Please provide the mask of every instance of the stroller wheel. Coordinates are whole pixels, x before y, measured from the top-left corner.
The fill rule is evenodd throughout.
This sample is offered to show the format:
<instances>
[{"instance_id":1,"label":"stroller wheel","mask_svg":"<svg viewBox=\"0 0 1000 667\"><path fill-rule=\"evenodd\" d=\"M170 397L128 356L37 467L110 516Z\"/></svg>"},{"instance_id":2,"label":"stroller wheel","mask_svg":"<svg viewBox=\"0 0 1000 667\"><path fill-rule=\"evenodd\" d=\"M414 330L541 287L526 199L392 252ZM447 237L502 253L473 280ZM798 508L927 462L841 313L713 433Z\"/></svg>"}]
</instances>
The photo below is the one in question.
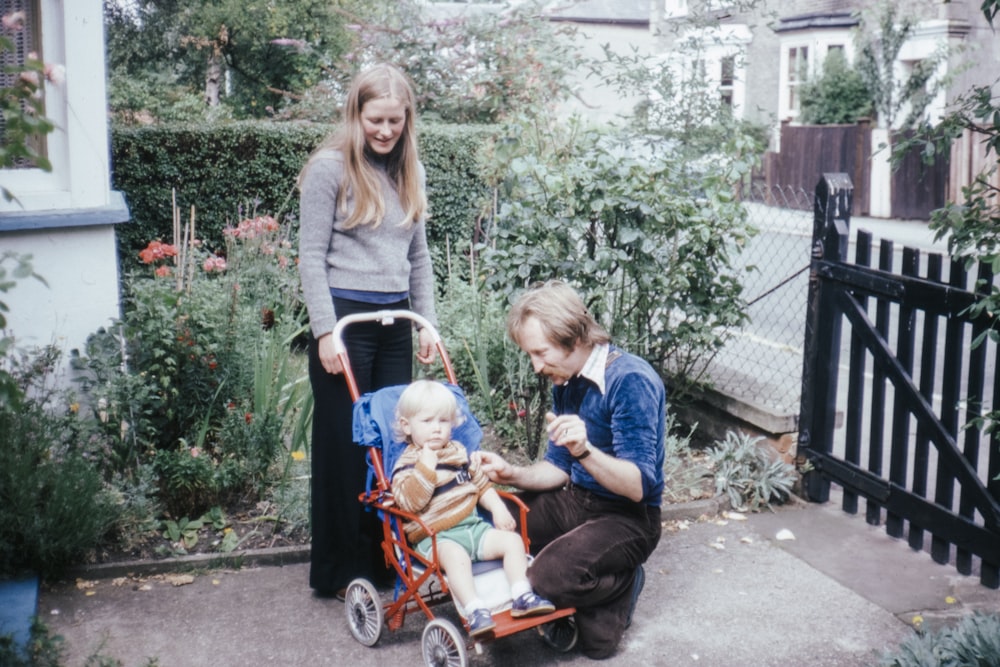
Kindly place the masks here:
<instances>
[{"instance_id":1,"label":"stroller wheel","mask_svg":"<svg viewBox=\"0 0 1000 667\"><path fill-rule=\"evenodd\" d=\"M467 667L468 659L463 636L452 622L444 619L437 618L430 621L423 631L421 644L424 662L427 667Z\"/></svg>"},{"instance_id":2,"label":"stroller wheel","mask_svg":"<svg viewBox=\"0 0 1000 667\"><path fill-rule=\"evenodd\" d=\"M579 634L577 625L573 616L568 616L557 620L539 627L538 630L544 642L551 647L556 650L563 653L568 652L576 646Z\"/></svg>"},{"instance_id":3,"label":"stroller wheel","mask_svg":"<svg viewBox=\"0 0 1000 667\"><path fill-rule=\"evenodd\" d=\"M345 602L345 609L350 632L358 642L366 646L373 646L379 639L383 626L383 609L381 600L373 584L366 580L358 578L352 581L346 589Z\"/></svg>"}]
</instances>

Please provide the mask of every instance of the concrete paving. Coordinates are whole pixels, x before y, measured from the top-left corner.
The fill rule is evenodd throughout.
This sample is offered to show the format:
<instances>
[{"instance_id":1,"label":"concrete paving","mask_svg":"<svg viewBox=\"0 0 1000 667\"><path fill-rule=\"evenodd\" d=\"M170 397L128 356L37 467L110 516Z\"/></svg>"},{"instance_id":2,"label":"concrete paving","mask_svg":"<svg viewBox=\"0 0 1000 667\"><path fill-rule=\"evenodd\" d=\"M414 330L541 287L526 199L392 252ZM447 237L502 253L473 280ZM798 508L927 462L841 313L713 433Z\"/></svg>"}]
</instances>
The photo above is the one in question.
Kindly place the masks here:
<instances>
[{"instance_id":1,"label":"concrete paving","mask_svg":"<svg viewBox=\"0 0 1000 667\"><path fill-rule=\"evenodd\" d=\"M834 505L793 504L771 513L748 515L742 521L723 514L699 521L673 522L646 566L647 580L634 620L616 655L602 664L716 667L767 667L772 666L853 667L876 665L880 656L913 633L914 619L921 618L925 626L949 622L977 610L1000 614L1000 593L933 561ZM313 598L307 585L308 565L300 561L305 552L288 551L265 558L246 557L243 569L209 569L204 561L190 576L168 571L163 564L130 564L134 577L108 568L81 573L81 581L43 586L38 612L51 631L64 637L68 667L82 666L88 657L97 654L117 659L126 667L140 667L153 657L160 667L219 667L257 665L415 665L421 663L420 636L427 620L411 614L400 631L385 631L376 647L365 648L349 635L342 602ZM530 631L485 644L481 655L470 654L470 665L585 665L593 662L574 651L563 655L552 650ZM455 619L451 604L436 608L441 616ZM286 565L253 565L283 559ZM794 539L778 539L779 531L787 531Z\"/></svg>"}]
</instances>

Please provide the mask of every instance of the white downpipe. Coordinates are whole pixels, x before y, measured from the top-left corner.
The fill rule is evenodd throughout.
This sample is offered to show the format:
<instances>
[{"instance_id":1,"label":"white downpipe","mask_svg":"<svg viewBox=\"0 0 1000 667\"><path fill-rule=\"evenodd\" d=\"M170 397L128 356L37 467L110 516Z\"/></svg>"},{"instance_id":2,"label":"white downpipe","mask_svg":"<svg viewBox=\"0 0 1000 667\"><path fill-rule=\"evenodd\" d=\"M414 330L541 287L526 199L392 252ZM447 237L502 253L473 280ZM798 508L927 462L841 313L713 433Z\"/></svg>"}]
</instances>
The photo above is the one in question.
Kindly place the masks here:
<instances>
[{"instance_id":1,"label":"white downpipe","mask_svg":"<svg viewBox=\"0 0 1000 667\"><path fill-rule=\"evenodd\" d=\"M884 128L872 128L871 143L872 148L869 191L870 195L869 206L869 213L871 217L882 218L891 218L891 150L889 143L889 131Z\"/></svg>"}]
</instances>

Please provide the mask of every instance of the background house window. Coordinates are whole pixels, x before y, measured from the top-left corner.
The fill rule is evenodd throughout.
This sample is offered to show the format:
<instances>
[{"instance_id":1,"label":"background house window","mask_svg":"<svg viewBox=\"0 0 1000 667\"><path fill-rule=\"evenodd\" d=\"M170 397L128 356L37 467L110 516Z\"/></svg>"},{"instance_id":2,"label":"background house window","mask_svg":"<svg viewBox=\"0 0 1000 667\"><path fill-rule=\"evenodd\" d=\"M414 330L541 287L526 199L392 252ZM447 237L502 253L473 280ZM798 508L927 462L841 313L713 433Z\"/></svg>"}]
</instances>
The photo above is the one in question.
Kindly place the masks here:
<instances>
[{"instance_id":1,"label":"background house window","mask_svg":"<svg viewBox=\"0 0 1000 667\"><path fill-rule=\"evenodd\" d=\"M29 54L34 54L37 58L42 59L39 20L38 0L0 0L0 16L8 16L22 11L25 17L24 28L18 31L3 30L4 36L13 43L13 50L0 50L0 87L10 87L18 74L5 72L6 68L18 68L24 64ZM45 138L32 139L32 147L38 154L45 155ZM34 166L30 161L21 159L12 168L29 168ZM0 143L4 142L4 118L0 113Z\"/></svg>"},{"instance_id":2,"label":"background house window","mask_svg":"<svg viewBox=\"0 0 1000 667\"><path fill-rule=\"evenodd\" d=\"M797 115L800 108L799 88L808 81L809 63L809 46L798 46L788 48L788 67L787 71L788 91L788 109Z\"/></svg>"},{"instance_id":3,"label":"background house window","mask_svg":"<svg viewBox=\"0 0 1000 667\"><path fill-rule=\"evenodd\" d=\"M722 106L726 109L732 110L734 102L735 56L730 55L722 57L720 63L720 97Z\"/></svg>"}]
</instances>

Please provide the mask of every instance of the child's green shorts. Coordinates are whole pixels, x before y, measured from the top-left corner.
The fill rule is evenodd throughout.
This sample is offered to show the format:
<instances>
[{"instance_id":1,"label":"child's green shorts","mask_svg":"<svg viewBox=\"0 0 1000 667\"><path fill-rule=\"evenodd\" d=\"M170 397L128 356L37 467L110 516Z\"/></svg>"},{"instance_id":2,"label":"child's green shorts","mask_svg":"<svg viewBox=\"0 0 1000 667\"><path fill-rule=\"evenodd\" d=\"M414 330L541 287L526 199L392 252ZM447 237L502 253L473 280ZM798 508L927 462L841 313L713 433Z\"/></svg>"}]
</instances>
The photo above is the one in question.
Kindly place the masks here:
<instances>
[{"instance_id":1,"label":"child's green shorts","mask_svg":"<svg viewBox=\"0 0 1000 667\"><path fill-rule=\"evenodd\" d=\"M470 556L473 562L482 560L482 552L485 535L494 528L475 511L454 526L436 534L438 541L447 540L459 544ZM417 552L426 557L430 558L432 543L432 538L428 537L418 542L414 547Z\"/></svg>"}]
</instances>

